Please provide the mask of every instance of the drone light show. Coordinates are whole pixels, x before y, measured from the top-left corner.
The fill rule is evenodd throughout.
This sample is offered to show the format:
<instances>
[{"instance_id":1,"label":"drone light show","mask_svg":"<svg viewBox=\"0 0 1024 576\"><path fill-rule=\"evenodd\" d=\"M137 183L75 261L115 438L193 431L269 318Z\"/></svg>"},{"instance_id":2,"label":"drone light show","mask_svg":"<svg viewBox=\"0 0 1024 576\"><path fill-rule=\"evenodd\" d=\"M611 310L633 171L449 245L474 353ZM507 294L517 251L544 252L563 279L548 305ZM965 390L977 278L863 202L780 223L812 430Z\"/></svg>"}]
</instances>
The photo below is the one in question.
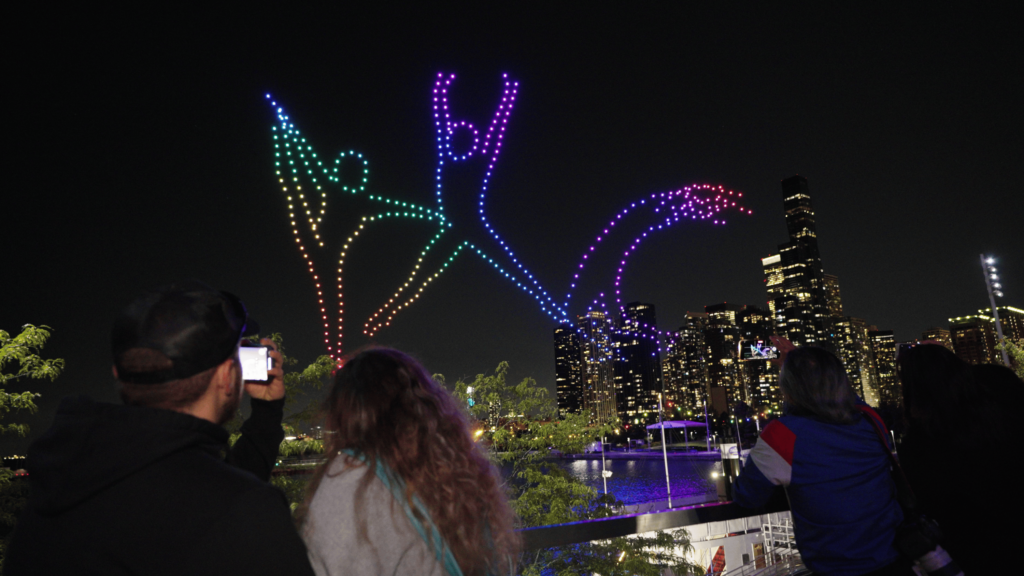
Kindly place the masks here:
<instances>
[{"instance_id":1,"label":"drone light show","mask_svg":"<svg viewBox=\"0 0 1024 576\"><path fill-rule=\"evenodd\" d=\"M432 208L375 194L370 184L368 158L352 150L340 152L332 161L321 158L279 104L267 95L277 118L272 130L276 176L283 192L296 245L313 280L323 324L325 348L331 357L342 357L345 330L344 277L346 259L356 250L373 250L372 244L359 242L372 226L393 219L434 233L418 251L406 277L363 323L362 333L373 338L428 292L433 282L464 254L476 255L538 303L540 311L560 323L571 322L570 304L584 274L593 272L591 263L600 250L621 254L615 265L613 285L593 299L585 310L622 311L622 282L630 259L648 237L687 220L717 225L725 224L721 212L732 208L743 214L752 213L736 203L743 194L706 184L695 184L672 191L655 193L628 204L601 228L594 241L571 270L570 289L561 303L556 301L487 218L488 192L502 149L505 133L516 99L519 84L504 74L493 117L486 124L455 118L448 97L456 75L438 73L431 95L436 137L436 206ZM368 199L369 212L358 215L360 223L346 234L331 230L325 219L331 209L351 214L353 197ZM624 219L642 220L642 232L630 238L619 239ZM631 331L642 330L643 336L660 340L660 334L654 326L630 326ZM456 173L462 188L452 183ZM347 175L354 163L356 176Z\"/></svg>"}]
</instances>

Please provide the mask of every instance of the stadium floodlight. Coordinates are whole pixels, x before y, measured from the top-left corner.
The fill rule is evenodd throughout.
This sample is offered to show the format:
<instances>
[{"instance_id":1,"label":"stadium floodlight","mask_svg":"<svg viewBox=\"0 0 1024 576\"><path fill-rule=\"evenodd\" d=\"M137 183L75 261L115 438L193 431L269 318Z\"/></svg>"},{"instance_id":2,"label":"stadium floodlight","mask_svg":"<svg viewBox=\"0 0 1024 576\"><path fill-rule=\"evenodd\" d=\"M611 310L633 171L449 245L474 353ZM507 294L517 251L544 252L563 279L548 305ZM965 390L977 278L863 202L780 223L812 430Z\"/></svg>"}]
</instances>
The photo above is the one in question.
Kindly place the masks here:
<instances>
[{"instance_id":1,"label":"stadium floodlight","mask_svg":"<svg viewBox=\"0 0 1024 576\"><path fill-rule=\"evenodd\" d=\"M991 307L992 314L995 324L999 341L1002 345L1001 350L1002 359L1005 366L1010 366L1009 360L995 298L1004 296L997 272L997 270L994 265L995 261L995 257L986 257L983 253L980 258Z\"/></svg>"}]
</instances>

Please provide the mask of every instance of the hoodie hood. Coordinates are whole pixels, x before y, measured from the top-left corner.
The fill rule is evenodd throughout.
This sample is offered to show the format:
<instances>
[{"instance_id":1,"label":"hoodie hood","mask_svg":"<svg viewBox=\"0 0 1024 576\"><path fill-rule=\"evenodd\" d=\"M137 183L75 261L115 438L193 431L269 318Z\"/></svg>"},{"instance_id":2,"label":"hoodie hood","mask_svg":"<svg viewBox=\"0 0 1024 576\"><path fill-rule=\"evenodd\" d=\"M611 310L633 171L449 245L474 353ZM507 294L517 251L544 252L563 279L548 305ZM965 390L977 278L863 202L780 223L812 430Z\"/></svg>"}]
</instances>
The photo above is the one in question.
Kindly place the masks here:
<instances>
[{"instance_id":1,"label":"hoodie hood","mask_svg":"<svg viewBox=\"0 0 1024 576\"><path fill-rule=\"evenodd\" d=\"M95 402L88 397L81 396L62 399L51 428L30 447L26 464L32 488L32 504L38 513L50 515L69 509L141 469L178 451L199 448L217 456L226 449L228 434L223 428L208 421L169 410Z\"/></svg>"}]
</instances>

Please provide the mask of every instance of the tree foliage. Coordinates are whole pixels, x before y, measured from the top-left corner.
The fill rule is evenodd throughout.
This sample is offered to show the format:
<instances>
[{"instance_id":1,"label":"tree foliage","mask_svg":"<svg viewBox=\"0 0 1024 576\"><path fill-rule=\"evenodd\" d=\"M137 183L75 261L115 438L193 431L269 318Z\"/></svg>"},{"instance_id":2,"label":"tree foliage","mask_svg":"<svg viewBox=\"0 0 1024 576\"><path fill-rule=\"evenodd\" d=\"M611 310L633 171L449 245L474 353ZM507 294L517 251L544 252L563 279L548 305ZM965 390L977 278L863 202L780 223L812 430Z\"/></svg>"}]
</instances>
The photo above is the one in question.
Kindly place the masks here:
<instances>
[{"instance_id":1,"label":"tree foliage","mask_svg":"<svg viewBox=\"0 0 1024 576\"><path fill-rule=\"evenodd\" d=\"M50 327L26 324L19 335L13 337L6 331L0 329L0 434L16 434L24 437L29 430L28 424L3 422L10 413L22 411L34 413L38 410L35 401L41 394L29 391L11 393L6 390L8 384L25 380L55 380L65 368L64 359L44 359L40 354L50 335ZM11 470L0 470L0 531L8 533L13 529L18 515L27 502L28 492L27 481L14 482ZM7 544L6 534L0 544L0 573Z\"/></svg>"},{"instance_id":2,"label":"tree foliage","mask_svg":"<svg viewBox=\"0 0 1024 576\"><path fill-rule=\"evenodd\" d=\"M508 364L502 361L492 374L479 374L470 383L460 379L451 386L453 394L479 424L478 435L481 441L489 444L493 456L506 474L506 488L521 527L532 527L613 516L621 511L624 506L611 495L601 494L578 480L550 459L553 454L582 454L587 445L613 431L618 422L590 423L588 415L569 415L559 419L555 403L546 390L529 377L514 385L507 381ZM521 559L523 574L534 575L547 574L660 575L662 567L672 567L676 574L703 573L701 568L688 562L683 555L691 550L687 532L681 529L644 537L618 538L550 549L526 552ZM444 383L444 377L436 374L434 378Z\"/></svg>"},{"instance_id":3,"label":"tree foliage","mask_svg":"<svg viewBox=\"0 0 1024 576\"><path fill-rule=\"evenodd\" d=\"M1024 381L1024 346L1006 338L1003 343L997 345L997 350L1002 351L1004 347L1010 360L1011 366L1017 376Z\"/></svg>"},{"instance_id":4,"label":"tree foliage","mask_svg":"<svg viewBox=\"0 0 1024 576\"><path fill-rule=\"evenodd\" d=\"M24 437L30 428L24 424L2 422L10 412L24 410L30 413L35 413L37 409L34 401L40 394L28 391L17 393L6 392L6 385L22 379L46 379L53 381L59 376L64 367L64 359L44 359L39 355L50 335L50 328L46 326L37 327L27 323L17 336L11 337L8 332L0 330L0 434L16 434ZM11 370L16 364L17 370Z\"/></svg>"}]
</instances>

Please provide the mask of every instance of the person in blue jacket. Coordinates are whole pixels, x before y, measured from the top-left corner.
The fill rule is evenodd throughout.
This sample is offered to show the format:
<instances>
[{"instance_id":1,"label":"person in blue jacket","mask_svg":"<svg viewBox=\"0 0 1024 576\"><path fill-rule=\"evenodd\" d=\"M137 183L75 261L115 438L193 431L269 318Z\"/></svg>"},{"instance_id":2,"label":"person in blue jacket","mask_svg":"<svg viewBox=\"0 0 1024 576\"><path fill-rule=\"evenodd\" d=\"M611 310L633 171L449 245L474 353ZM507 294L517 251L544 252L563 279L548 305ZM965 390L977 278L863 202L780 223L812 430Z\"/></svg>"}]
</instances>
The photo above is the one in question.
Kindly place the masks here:
<instances>
[{"instance_id":1,"label":"person in blue jacket","mask_svg":"<svg viewBox=\"0 0 1024 576\"><path fill-rule=\"evenodd\" d=\"M912 574L909 563L901 559L893 544L896 529L904 519L889 471L888 456L876 431L859 405L863 405L851 387L841 361L828 351L812 347L799 347L787 353L779 380L784 402L784 415L768 424L746 460L736 484L735 499L738 505L754 508L763 506L779 485L785 489L790 503L797 545L804 562L815 574L844 576Z\"/></svg>"}]
</instances>

